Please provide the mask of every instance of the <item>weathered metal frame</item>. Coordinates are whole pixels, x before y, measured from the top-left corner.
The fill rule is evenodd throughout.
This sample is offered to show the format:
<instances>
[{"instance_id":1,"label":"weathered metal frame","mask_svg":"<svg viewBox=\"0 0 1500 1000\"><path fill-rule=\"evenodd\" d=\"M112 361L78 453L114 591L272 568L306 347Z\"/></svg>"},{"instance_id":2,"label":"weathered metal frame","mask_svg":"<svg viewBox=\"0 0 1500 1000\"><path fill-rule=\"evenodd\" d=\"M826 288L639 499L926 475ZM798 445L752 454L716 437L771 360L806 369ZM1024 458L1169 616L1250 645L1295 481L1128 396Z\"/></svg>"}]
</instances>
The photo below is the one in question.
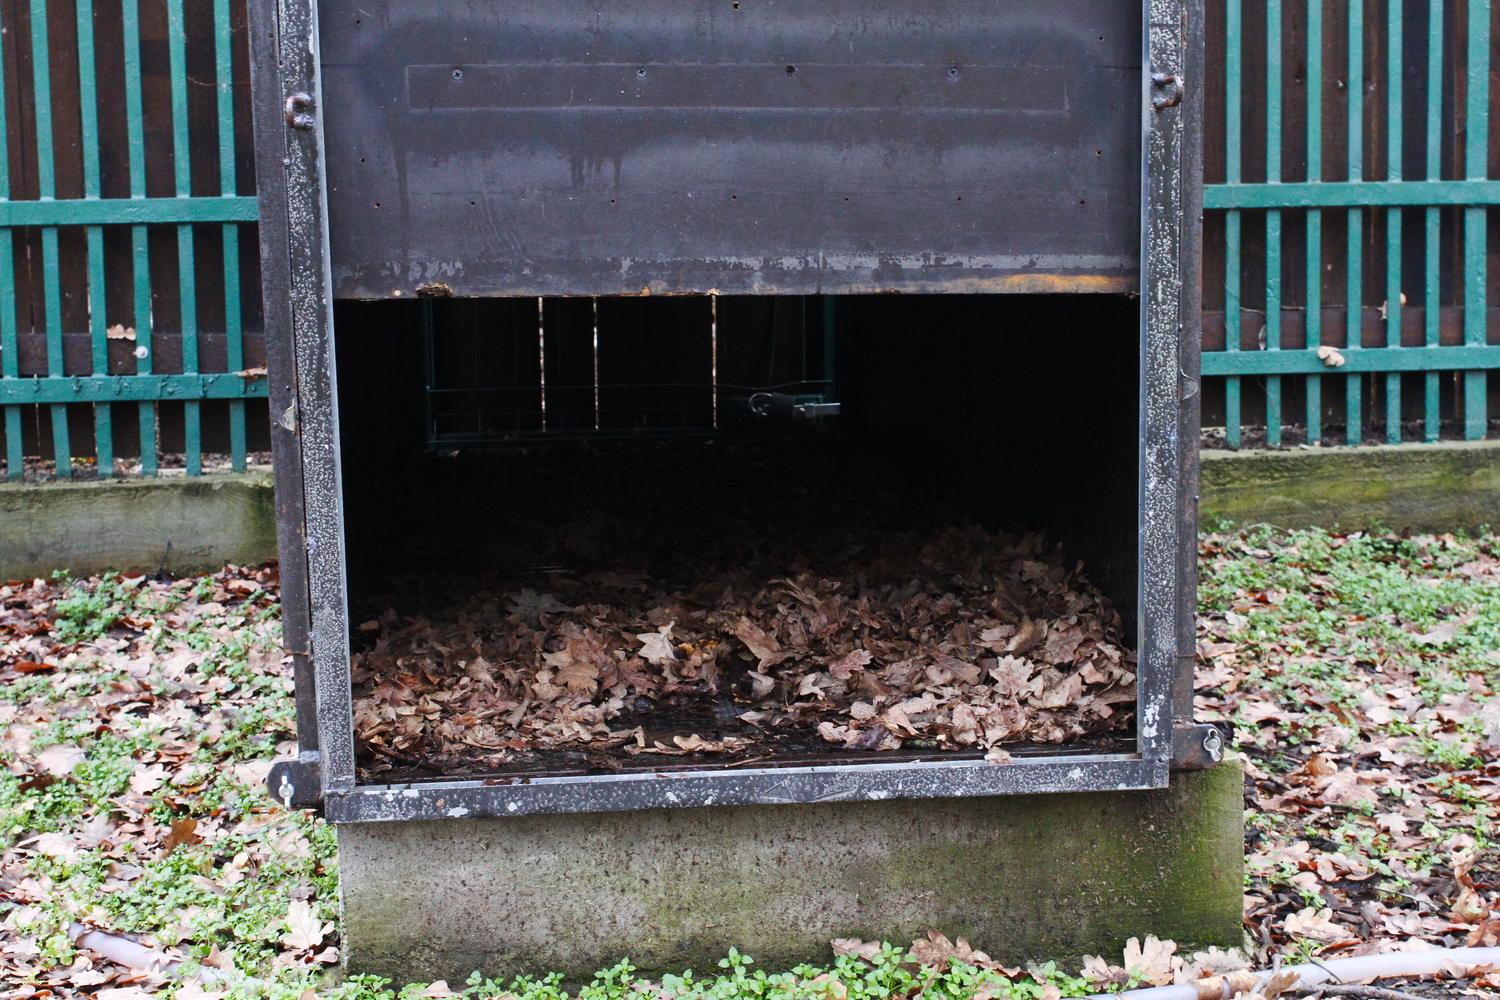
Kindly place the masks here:
<instances>
[{"instance_id":1,"label":"weathered metal frame","mask_svg":"<svg viewBox=\"0 0 1500 1000\"><path fill-rule=\"evenodd\" d=\"M1190 681L1196 540L1197 294L1198 161L1201 0L1149 0L1142 4L1144 58L1141 84L1142 170L1139 541L1138 737L1134 754L1065 753L1017 759L1003 766L978 760L538 778L506 784L480 779L356 787L331 291L318 61L317 0L251 0L252 62L268 357L274 437L286 644L295 662L303 764L318 771L326 816L337 823L653 808L1155 788L1165 786L1172 760L1174 720L1191 712ZM289 101L299 94L295 127Z\"/></svg>"}]
</instances>

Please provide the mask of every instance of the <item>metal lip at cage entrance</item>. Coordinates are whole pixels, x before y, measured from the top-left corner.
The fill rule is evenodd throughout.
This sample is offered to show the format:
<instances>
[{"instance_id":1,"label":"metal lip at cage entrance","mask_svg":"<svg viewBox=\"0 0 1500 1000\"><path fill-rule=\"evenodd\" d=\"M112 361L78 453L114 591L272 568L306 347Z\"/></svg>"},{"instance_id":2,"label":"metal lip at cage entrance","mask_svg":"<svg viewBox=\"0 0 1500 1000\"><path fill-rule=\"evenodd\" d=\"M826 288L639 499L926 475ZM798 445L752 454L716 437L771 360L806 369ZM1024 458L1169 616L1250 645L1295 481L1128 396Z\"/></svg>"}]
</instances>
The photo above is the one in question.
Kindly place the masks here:
<instances>
[{"instance_id":1,"label":"metal lip at cage entrance","mask_svg":"<svg viewBox=\"0 0 1500 1000\"><path fill-rule=\"evenodd\" d=\"M301 766L271 781L289 805L319 801L333 822L364 822L649 809L1164 788L1174 761L1213 742L1190 725L1196 531L1198 315L1200 0L1076 0L1075 6L1136 22L1142 53L1119 105L1094 104L1098 122L1138 142L1139 170L1123 179L1111 174L1095 186L1117 195L1093 247L1086 232L1067 231L1064 248L1041 199L1013 216L1019 227L980 226L953 245L894 248L871 259L926 253L952 259L1087 252L1117 257L1128 242L1120 273L1139 273L1139 423L1136 521L1136 732L1125 752L1018 752L1008 761L956 759L689 770L664 766L636 773L445 778L393 784L358 784L356 777L342 476L333 349L333 298L410 295L407 289L441 280L457 294L591 295L707 289L783 292L863 290L865 279L819 284L816 268L796 280L747 281L744 268L719 268L715 262L785 257L756 226L732 216L755 198L729 195L709 214L669 191L631 221L599 225L596 241L551 274L534 271L515 237L525 219L500 220L457 182L442 190L428 182L478 169L476 140L451 117L481 113L503 154L540 163L513 124L549 115L541 140L562 149L576 140L573 186L533 186L534 202L516 196L517 211L557 210L562 234L578 236L606 210L608 188L589 188L609 157L590 159L589 135L543 94L535 110L452 97L442 114L414 106L408 67L454 66L448 72L417 74L427 90L486 82L468 48L433 30L434 18L462 4L424 6L425 27L404 34L400 51L380 49L347 4L294 0L250 0L263 265L287 647L296 670ZM646 109L584 108L593 126L612 120L671 151L691 139L707 150L729 132L765 158L774 153L773 116L735 132L746 109L689 108L684 132L659 112L687 106L667 101ZM1055 140L1068 123L1052 106L1045 117L999 108L973 134L1025 160L1009 131L1017 120ZM993 17L1035 27L1062 52L1077 31L1047 5L1011 0ZM824 101L841 142L880 141L888 108L840 105ZM604 278L596 262L645 257L623 243L634 226L656 243L648 248L672 273ZM919 114L922 135L941 129L945 114L974 117L962 100L937 97ZM1056 283L1044 275L985 275L986 292L1050 290ZM924 274L922 290L973 293L975 274L932 268ZM806 125L805 97L788 92L749 109ZM904 205L895 195L885 202L922 223L912 231L941 243L942 224L920 199ZM837 229L837 205L813 213L773 212L777 226ZM467 259L474 234L491 233L487 258L434 276L426 263ZM390 170L395 152L401 188L358 170L367 158ZM971 165L995 187L997 202L1025 203L1005 180ZM755 86L791 86L797 78L790 58L765 62L786 69ZM641 65L646 82L659 63L604 52L600 63ZM675 240L673 226L692 219L715 221L692 239ZM651 18L654 0L632 0L613 16ZM772 191L774 170L747 177L745 191ZM695 169L692 156L660 161L667 173ZM1059 107L1085 106L1090 91L1080 84ZM922 178L909 170L888 180L914 192ZM470 208L482 210L479 228L454 223ZM1003 55L999 31L973 33ZM902 220L870 216L877 236ZM539 1L515 16L554 17ZM450 144L440 151L410 145L436 136ZM808 245L823 237L807 228L788 245ZM289 96L302 102L295 124L284 111ZM931 93L966 76L946 70ZM946 6L933 0L931 18L940 24ZM1047 160L1038 153L1011 180ZM453 49L448 60L431 56L440 44ZM985 4L947 4L972 14ZM354 160L368 133L370 156ZM858 169L885 170L872 158ZM880 289L878 265L867 284ZM579 43L563 30L560 45Z\"/></svg>"}]
</instances>

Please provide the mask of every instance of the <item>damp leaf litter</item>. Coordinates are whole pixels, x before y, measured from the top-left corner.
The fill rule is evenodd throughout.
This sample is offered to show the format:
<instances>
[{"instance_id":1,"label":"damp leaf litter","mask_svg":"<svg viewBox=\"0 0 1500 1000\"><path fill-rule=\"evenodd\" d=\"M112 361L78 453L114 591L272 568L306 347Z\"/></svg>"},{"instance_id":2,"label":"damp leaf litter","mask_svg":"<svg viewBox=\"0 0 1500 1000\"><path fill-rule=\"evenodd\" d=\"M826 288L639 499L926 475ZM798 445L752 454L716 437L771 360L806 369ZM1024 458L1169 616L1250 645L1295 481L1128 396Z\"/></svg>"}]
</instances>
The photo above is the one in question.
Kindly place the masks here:
<instances>
[{"instance_id":1,"label":"damp leaf litter","mask_svg":"<svg viewBox=\"0 0 1500 1000\"><path fill-rule=\"evenodd\" d=\"M648 977L624 961L577 989L544 969L514 982L421 983L400 989L371 978L340 979L335 847L330 828L313 815L278 808L261 786L270 760L292 749L290 682L279 653L275 567L242 568L181 580L122 577L25 581L0 588L0 820L6 828L0 891L0 995L10 1000L44 996L136 1000L142 997L409 1000L425 997L610 1000L649 996L696 998L916 998L1051 1000L1312 959L1498 942L1500 906L1494 836L1500 730L1494 688L1500 657L1500 539L1258 530L1203 536L1197 715L1232 726L1247 793L1246 933L1241 949L1195 953L1147 936L1082 963L1003 966L986 953L1002 943L964 940L945 927L896 943L839 940L817 964L771 971L735 951L714 967ZM185 963L175 975L128 969L71 943L74 925L130 936ZM1459 969L1464 978L1388 984L1424 996L1486 996L1500 989L1494 970ZM544 606L579 607L563 592L534 587L529 614ZM688 657L674 625L672 669ZM630 634L664 636L665 619Z\"/></svg>"}]
</instances>

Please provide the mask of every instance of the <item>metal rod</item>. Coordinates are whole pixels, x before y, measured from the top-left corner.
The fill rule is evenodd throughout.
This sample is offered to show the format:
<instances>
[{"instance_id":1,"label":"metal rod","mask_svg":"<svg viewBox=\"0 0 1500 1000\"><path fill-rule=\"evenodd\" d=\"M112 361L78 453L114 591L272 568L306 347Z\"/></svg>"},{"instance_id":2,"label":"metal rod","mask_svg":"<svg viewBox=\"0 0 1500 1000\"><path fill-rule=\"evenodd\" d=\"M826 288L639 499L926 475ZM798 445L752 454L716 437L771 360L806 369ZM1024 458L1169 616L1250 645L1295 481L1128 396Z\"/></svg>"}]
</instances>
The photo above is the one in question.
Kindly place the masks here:
<instances>
[{"instance_id":1,"label":"metal rod","mask_svg":"<svg viewBox=\"0 0 1500 1000\"><path fill-rule=\"evenodd\" d=\"M1403 4L1397 0L1387 4L1387 69L1386 78L1387 179L1400 182L1403 175L1403 135L1402 118L1403 96ZM1392 207L1386 211L1386 346L1401 347L1402 292L1401 287L1402 245L1402 207ZM1396 444L1401 442L1401 374L1392 372L1385 377L1386 443Z\"/></svg>"},{"instance_id":2,"label":"metal rod","mask_svg":"<svg viewBox=\"0 0 1500 1000\"><path fill-rule=\"evenodd\" d=\"M719 397L718 364L717 294L711 294L711 374L712 396L712 427L717 430L719 426Z\"/></svg>"},{"instance_id":3,"label":"metal rod","mask_svg":"<svg viewBox=\"0 0 1500 1000\"><path fill-rule=\"evenodd\" d=\"M593 394L594 429L599 430L601 425L600 416L599 365L599 352L598 296L591 298L592 308L592 372Z\"/></svg>"},{"instance_id":4,"label":"metal rod","mask_svg":"<svg viewBox=\"0 0 1500 1000\"><path fill-rule=\"evenodd\" d=\"M542 296L537 296L537 322L541 426L542 431L547 431L547 393L546 370L546 345L544 315L544 301Z\"/></svg>"},{"instance_id":5,"label":"metal rod","mask_svg":"<svg viewBox=\"0 0 1500 1000\"><path fill-rule=\"evenodd\" d=\"M1322 105L1323 85L1322 46L1323 0L1308 0L1307 71L1306 79L1307 107L1307 167L1306 180L1310 183L1322 183ZM1322 220L1321 209L1313 208L1306 212L1306 293L1304 327L1304 349L1316 349L1321 343ZM1308 444L1319 444L1322 438L1321 417L1321 375L1308 375L1305 380L1306 440Z\"/></svg>"},{"instance_id":6,"label":"metal rod","mask_svg":"<svg viewBox=\"0 0 1500 1000\"><path fill-rule=\"evenodd\" d=\"M214 0L214 26L220 180L220 196L237 195L233 97L232 47L233 39L229 0ZM224 300L225 308L227 368L231 373L244 369L240 286L239 233L237 223L225 223L222 228ZM231 469L242 473L247 468L247 436L245 403L235 400L228 403Z\"/></svg>"},{"instance_id":7,"label":"metal rod","mask_svg":"<svg viewBox=\"0 0 1500 1000\"><path fill-rule=\"evenodd\" d=\"M1232 184L1241 182L1242 74L1242 0L1226 0L1226 181ZM1225 324L1225 351L1240 350L1241 302L1241 220L1239 211L1231 209L1226 213ZM1225 383L1226 419L1226 446L1236 451L1241 445L1241 384L1238 376L1228 376Z\"/></svg>"}]
</instances>

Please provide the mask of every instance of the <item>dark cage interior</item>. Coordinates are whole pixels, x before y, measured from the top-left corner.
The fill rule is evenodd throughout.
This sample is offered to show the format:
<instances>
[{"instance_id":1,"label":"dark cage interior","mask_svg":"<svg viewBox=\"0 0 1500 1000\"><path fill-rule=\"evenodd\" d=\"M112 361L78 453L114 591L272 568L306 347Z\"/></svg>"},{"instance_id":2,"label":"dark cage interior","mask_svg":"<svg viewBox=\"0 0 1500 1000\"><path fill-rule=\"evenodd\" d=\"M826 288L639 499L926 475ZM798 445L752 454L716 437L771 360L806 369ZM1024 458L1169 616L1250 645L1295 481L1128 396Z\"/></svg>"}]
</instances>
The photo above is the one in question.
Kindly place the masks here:
<instances>
[{"instance_id":1,"label":"dark cage interior","mask_svg":"<svg viewBox=\"0 0 1500 1000\"><path fill-rule=\"evenodd\" d=\"M458 299L337 303L338 388L360 781L371 782L489 774L504 782L544 774L886 761L1131 749L1135 692L1140 350L1138 301L1125 296L879 296Z\"/></svg>"}]
</instances>

